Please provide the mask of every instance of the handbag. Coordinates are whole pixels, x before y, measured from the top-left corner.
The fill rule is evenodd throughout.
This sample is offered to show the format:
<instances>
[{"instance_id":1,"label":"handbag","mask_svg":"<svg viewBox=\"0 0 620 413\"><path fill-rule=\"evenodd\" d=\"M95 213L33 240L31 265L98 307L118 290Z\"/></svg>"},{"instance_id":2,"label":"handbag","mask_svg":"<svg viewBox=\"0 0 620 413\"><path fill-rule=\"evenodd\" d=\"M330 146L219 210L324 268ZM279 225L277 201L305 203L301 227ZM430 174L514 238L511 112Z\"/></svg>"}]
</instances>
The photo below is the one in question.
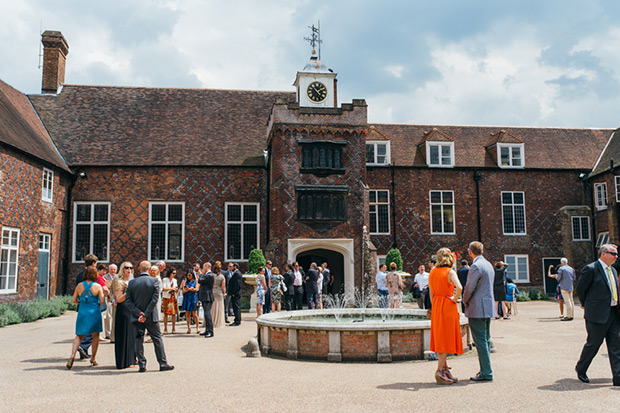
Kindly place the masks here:
<instances>
[{"instance_id":1,"label":"handbag","mask_svg":"<svg viewBox=\"0 0 620 413\"><path fill-rule=\"evenodd\" d=\"M287 290L287 288L284 282L281 282L280 285L280 287L282 291L282 293L285 293Z\"/></svg>"},{"instance_id":2,"label":"handbag","mask_svg":"<svg viewBox=\"0 0 620 413\"><path fill-rule=\"evenodd\" d=\"M101 312L105 312L107 309L107 304L105 299L102 305L100 305L100 310Z\"/></svg>"}]
</instances>

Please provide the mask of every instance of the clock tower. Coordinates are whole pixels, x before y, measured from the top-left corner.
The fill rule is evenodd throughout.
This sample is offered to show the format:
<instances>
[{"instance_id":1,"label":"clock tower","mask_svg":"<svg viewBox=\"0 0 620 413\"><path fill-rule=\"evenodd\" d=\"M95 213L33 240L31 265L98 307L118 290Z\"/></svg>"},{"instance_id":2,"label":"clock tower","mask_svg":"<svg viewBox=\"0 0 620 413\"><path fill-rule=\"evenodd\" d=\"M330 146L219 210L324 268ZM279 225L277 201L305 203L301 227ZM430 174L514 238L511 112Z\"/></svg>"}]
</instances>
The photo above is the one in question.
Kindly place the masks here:
<instances>
[{"instance_id":1,"label":"clock tower","mask_svg":"<svg viewBox=\"0 0 620 413\"><path fill-rule=\"evenodd\" d=\"M301 107L324 107L333 108L337 107L336 80L336 75L323 64L317 55L315 50L313 50L312 56L302 71L298 71L294 85L296 88L297 101Z\"/></svg>"}]
</instances>

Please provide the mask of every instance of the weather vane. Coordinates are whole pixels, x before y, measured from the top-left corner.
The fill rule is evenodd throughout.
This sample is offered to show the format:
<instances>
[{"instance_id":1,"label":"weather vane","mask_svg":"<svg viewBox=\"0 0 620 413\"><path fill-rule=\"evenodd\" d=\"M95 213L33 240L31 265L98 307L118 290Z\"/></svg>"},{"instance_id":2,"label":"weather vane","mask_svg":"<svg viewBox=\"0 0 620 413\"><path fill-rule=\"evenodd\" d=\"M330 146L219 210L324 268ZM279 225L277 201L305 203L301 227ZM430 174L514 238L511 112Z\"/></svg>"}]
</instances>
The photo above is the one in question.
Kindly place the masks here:
<instances>
[{"instance_id":1,"label":"weather vane","mask_svg":"<svg viewBox=\"0 0 620 413\"><path fill-rule=\"evenodd\" d=\"M309 42L312 47L314 53L316 50L318 44L318 55L319 61L321 58L321 45L322 41L320 35L320 19L318 22L318 28L313 25L308 27L312 32L311 37L304 37L304 40Z\"/></svg>"}]
</instances>

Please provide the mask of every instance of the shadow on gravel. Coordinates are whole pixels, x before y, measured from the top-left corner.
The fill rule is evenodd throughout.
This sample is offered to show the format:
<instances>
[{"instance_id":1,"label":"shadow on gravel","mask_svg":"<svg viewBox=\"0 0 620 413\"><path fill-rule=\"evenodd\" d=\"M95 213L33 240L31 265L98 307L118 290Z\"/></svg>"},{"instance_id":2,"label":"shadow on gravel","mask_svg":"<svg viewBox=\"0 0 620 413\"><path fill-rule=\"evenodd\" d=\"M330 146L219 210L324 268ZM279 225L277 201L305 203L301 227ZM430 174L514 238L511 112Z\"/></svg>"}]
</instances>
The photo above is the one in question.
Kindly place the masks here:
<instances>
[{"instance_id":1,"label":"shadow on gravel","mask_svg":"<svg viewBox=\"0 0 620 413\"><path fill-rule=\"evenodd\" d=\"M384 385L377 386L377 389L386 390L394 390L413 391L441 387L434 382L430 382L407 383L396 383ZM463 386L467 385L474 384L468 380L464 380L448 386ZM484 385L484 383L475 383L479 385Z\"/></svg>"},{"instance_id":2,"label":"shadow on gravel","mask_svg":"<svg viewBox=\"0 0 620 413\"><path fill-rule=\"evenodd\" d=\"M44 358L32 359L22 360L21 363L66 363L68 359L69 358L51 357L49 358Z\"/></svg>"},{"instance_id":3,"label":"shadow on gravel","mask_svg":"<svg viewBox=\"0 0 620 413\"><path fill-rule=\"evenodd\" d=\"M67 339L65 340L53 342L53 344L65 344L72 343L74 339Z\"/></svg>"},{"instance_id":4,"label":"shadow on gravel","mask_svg":"<svg viewBox=\"0 0 620 413\"><path fill-rule=\"evenodd\" d=\"M611 387L611 383L610 379L590 379L590 384L585 384L581 382L576 378L566 378L558 380L553 384L538 387L539 390L550 391L557 391L561 392L568 391L579 391L596 389L604 387Z\"/></svg>"}]
</instances>

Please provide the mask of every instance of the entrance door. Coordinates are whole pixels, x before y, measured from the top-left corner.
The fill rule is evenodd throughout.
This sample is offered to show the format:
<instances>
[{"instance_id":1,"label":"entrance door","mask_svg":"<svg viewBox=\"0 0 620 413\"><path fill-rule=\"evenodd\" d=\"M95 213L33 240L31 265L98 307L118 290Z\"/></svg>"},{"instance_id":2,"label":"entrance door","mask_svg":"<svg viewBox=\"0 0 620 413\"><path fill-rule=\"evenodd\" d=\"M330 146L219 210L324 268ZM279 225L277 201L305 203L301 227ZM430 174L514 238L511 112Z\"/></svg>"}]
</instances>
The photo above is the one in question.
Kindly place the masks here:
<instances>
[{"instance_id":1,"label":"entrance door","mask_svg":"<svg viewBox=\"0 0 620 413\"><path fill-rule=\"evenodd\" d=\"M551 274L557 274L558 265L560 264L560 258L543 258L542 263L543 261L543 277L545 281L544 286L545 284L545 294L550 295L554 295L556 291L557 286L557 282L555 278L548 277L548 272L549 266L553 265L555 267L551 270Z\"/></svg>"},{"instance_id":2,"label":"entrance door","mask_svg":"<svg viewBox=\"0 0 620 413\"><path fill-rule=\"evenodd\" d=\"M344 258L342 254L328 249L315 249L299 253L296 259L300 266L306 271L310 268L310 264L314 262L319 266L326 261L331 274L334 281L329 292L333 294L344 293Z\"/></svg>"},{"instance_id":3,"label":"entrance door","mask_svg":"<svg viewBox=\"0 0 620 413\"><path fill-rule=\"evenodd\" d=\"M49 272L50 262L50 248L51 236L48 234L40 234L39 239L39 255L38 268L37 291L37 297L47 299L48 297Z\"/></svg>"}]
</instances>

